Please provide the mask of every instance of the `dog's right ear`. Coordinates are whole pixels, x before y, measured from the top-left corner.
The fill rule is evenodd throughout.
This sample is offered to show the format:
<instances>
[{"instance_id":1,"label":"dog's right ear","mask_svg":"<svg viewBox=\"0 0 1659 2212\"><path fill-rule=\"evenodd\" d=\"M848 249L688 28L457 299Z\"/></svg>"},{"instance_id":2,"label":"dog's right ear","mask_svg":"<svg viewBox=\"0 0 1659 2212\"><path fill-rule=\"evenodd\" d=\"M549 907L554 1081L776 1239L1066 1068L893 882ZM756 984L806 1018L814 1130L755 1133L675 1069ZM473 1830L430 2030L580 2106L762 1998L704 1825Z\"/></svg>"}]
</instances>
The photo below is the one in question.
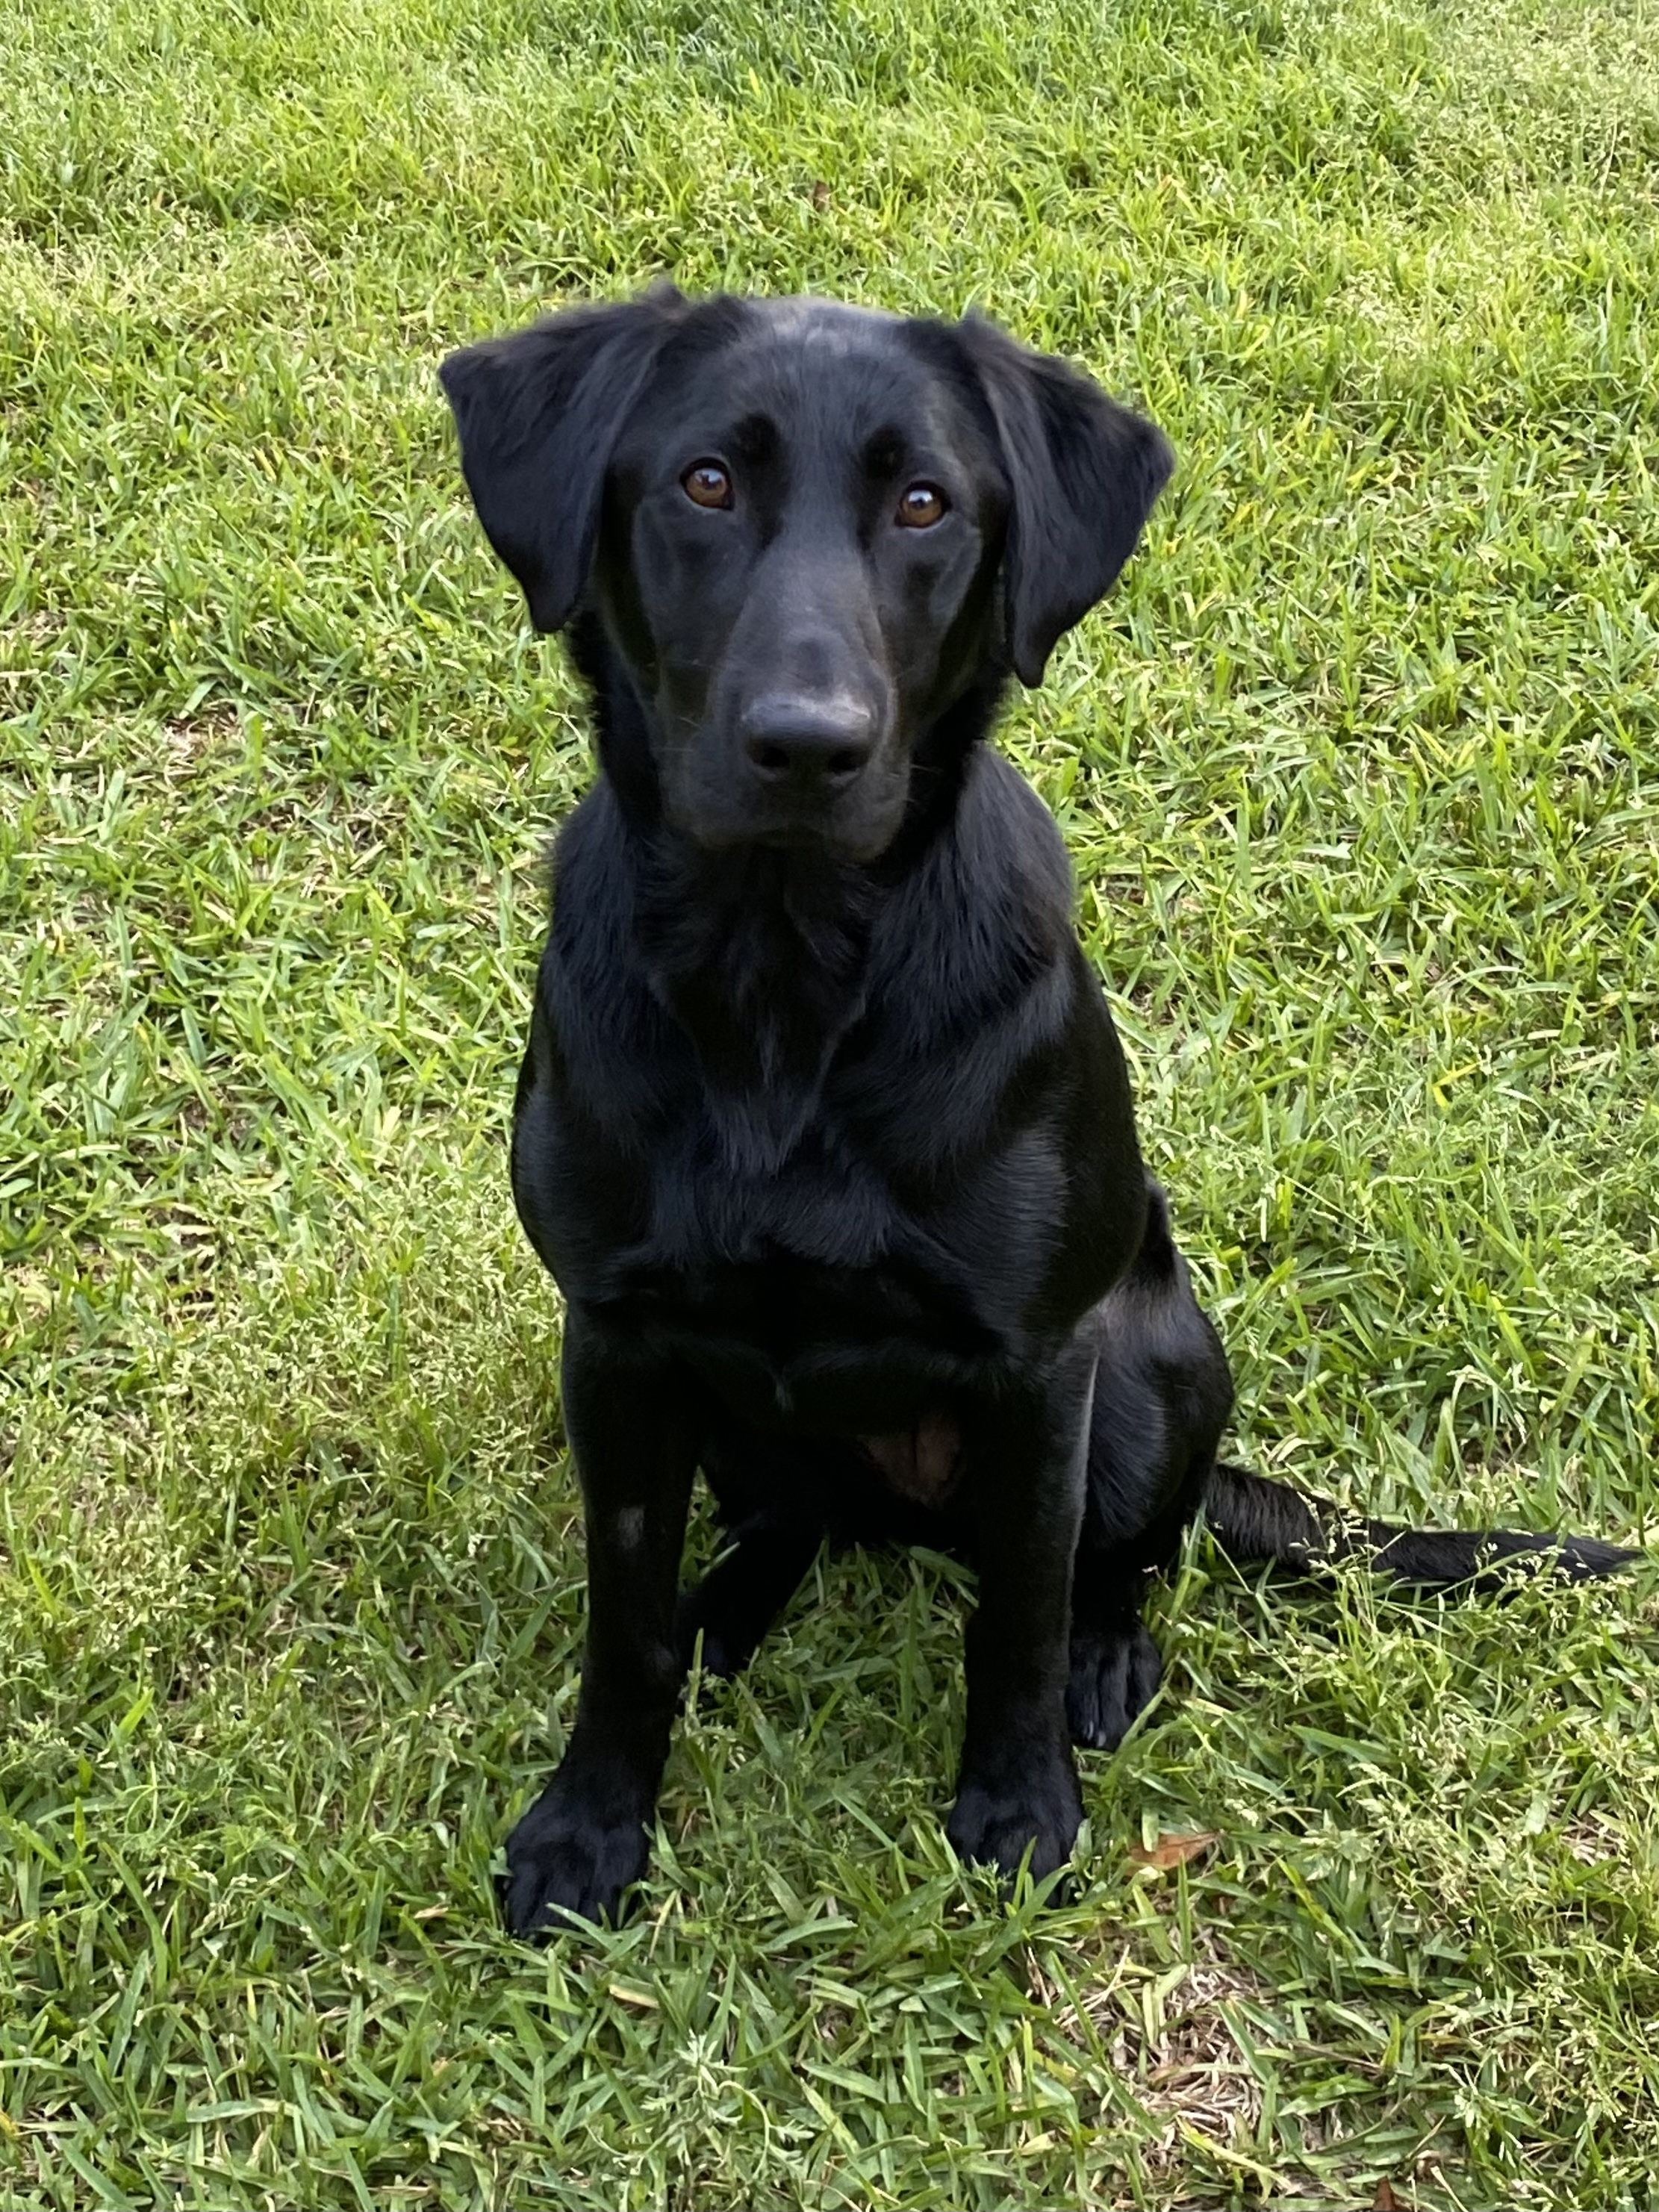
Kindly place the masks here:
<instances>
[{"instance_id":1,"label":"dog's right ear","mask_svg":"<svg viewBox=\"0 0 1659 2212\"><path fill-rule=\"evenodd\" d=\"M606 469L621 427L647 380L663 341L688 308L684 298L672 284L661 283L632 301L570 308L520 332L474 344L446 358L438 373L458 425L464 476L481 523L497 555L522 586L537 630L556 632L570 619L585 590L593 561Z\"/></svg>"}]
</instances>

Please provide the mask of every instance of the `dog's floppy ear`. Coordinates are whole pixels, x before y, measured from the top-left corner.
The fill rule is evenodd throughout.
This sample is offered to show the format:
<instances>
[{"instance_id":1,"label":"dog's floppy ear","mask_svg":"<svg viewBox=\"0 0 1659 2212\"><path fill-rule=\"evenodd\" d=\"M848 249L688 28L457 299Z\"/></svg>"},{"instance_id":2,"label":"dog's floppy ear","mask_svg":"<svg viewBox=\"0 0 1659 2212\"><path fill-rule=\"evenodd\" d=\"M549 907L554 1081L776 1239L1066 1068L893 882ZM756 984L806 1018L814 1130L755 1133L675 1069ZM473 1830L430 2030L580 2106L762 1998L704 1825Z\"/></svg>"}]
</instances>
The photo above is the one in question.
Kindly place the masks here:
<instances>
[{"instance_id":1,"label":"dog's floppy ear","mask_svg":"<svg viewBox=\"0 0 1659 2212\"><path fill-rule=\"evenodd\" d=\"M1091 380L1054 357L1030 351L975 314L959 326L1000 433L1013 500L1005 557L1009 652L1014 670L1028 689L1039 684L1054 644L1104 595L1127 560L1154 501L1174 467L1173 452L1158 428L1107 397Z\"/></svg>"},{"instance_id":2,"label":"dog's floppy ear","mask_svg":"<svg viewBox=\"0 0 1659 2212\"><path fill-rule=\"evenodd\" d=\"M594 555L605 474L617 434L653 365L659 345L688 305L673 286L663 283L632 301L570 308L522 331L474 344L446 358L438 373L458 425L464 475L480 520L497 555L520 584L538 630L556 631L570 619L586 585Z\"/></svg>"}]
</instances>

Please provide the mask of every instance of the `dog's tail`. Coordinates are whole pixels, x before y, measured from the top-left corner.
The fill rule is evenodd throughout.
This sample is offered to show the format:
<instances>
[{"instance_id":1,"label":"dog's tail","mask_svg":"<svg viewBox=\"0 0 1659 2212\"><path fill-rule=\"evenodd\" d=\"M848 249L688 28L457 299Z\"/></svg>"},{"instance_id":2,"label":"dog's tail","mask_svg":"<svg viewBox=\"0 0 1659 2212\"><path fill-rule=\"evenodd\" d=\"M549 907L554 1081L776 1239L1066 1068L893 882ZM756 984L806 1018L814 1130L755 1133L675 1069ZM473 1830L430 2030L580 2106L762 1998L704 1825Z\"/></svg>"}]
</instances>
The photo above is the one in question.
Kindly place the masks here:
<instances>
[{"instance_id":1,"label":"dog's tail","mask_svg":"<svg viewBox=\"0 0 1659 2212\"><path fill-rule=\"evenodd\" d=\"M1414 1531L1383 1522L1351 1518L1322 1501L1317 1506L1293 1489L1236 1466L1217 1462L1206 1493L1205 1518L1223 1553L1238 1562L1277 1564L1314 1574L1338 1559L1360 1559L1401 1582L1431 1590L1460 1586L1483 1592L1504 1588L1509 1578L1498 1571L1508 1562L1522 1560L1577 1582L1609 1575L1645 1555L1592 1538L1510 1531Z\"/></svg>"}]
</instances>

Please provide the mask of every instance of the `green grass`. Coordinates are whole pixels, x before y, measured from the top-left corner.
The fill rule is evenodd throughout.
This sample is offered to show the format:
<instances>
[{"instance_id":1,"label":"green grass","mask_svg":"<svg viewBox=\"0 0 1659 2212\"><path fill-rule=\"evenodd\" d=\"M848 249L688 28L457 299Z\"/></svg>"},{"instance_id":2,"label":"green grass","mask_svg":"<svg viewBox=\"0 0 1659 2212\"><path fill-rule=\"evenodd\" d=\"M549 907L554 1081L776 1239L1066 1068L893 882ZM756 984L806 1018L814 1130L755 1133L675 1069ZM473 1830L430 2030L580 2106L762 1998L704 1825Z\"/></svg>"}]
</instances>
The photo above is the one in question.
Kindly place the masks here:
<instances>
[{"instance_id":1,"label":"green grass","mask_svg":"<svg viewBox=\"0 0 1659 2212\"><path fill-rule=\"evenodd\" d=\"M1183 461L1120 594L1067 643L1005 741L1061 817L1079 865L1082 921L1133 1056L1146 1139L1238 1370L1241 1450L1270 1470L1413 1520L1538 1522L1653 1540L1659 1158L1659 24L1646 2L1341 0L4 0L0 10L1 1189L6 1234L0 1501L0 2200L9 2206L983 2207L1370 2203L1649 2207L1659 2198L1659 1783L1654 1579L1447 1608L1254 1584L1198 1539L1153 1608L1168 1687L1129 1744L1084 1762L1090 1826L1069 1905L1009 1907L945 1850L965 1580L932 1558L825 1563L744 1682L702 1694L676 1741L644 1905L623 1932L532 1954L496 1932L488 1882L500 1834L556 1753L574 1706L583 1569L556 1392L556 1304L512 1220L502 1139L539 925L541 846L589 771L560 650L532 640L466 508L433 365L449 344L650 274L954 311L971 299L1145 401ZM1132 1846L1201 1828L1219 1840L1178 1871L1135 1868Z\"/></svg>"}]
</instances>

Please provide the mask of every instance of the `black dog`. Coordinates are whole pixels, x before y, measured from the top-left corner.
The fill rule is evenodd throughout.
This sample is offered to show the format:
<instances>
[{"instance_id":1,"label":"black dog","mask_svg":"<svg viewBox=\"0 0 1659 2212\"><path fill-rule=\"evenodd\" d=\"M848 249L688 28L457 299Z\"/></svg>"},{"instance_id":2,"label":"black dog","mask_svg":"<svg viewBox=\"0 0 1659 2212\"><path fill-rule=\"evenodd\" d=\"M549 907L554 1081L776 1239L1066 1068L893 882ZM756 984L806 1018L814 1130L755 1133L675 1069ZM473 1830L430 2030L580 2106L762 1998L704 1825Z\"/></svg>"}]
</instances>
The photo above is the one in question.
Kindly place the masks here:
<instances>
[{"instance_id":1,"label":"black dog","mask_svg":"<svg viewBox=\"0 0 1659 2212\"><path fill-rule=\"evenodd\" d=\"M562 1765L509 1838L501 1902L514 1932L611 1913L641 1873L672 1717L696 1635L711 1670L741 1668L826 1537L957 1545L977 1565L980 1605L967 1637L968 1716L951 1839L963 1856L1047 1875L1068 1856L1081 1813L1071 1743L1115 1745L1155 1689L1161 1662L1139 1615L1141 1588L1202 1506L1223 1545L1241 1558L1308 1562L1364 1543L1401 1577L1449 1584L1492 1557L1546 1547L1571 1573L1602 1573L1631 1555L1591 1541L1328 1530L1295 1493L1214 1462L1231 1396L1228 1369L1142 1166L1119 1041L1073 930L1067 860L1052 819L984 740L1011 672L1035 687L1054 643L1112 585L1173 465L1162 434L1059 362L1024 350L982 320L948 325L810 301L686 300L669 287L625 304L585 307L453 356L442 367L477 514L544 632L565 629L594 700L601 777L557 840L553 917L516 1103L512 1179L523 1224L568 1299L562 1402L586 1500L590 1620L577 1723ZM688 1495L701 1463L732 1533L731 1553L676 1605Z\"/></svg>"}]
</instances>

